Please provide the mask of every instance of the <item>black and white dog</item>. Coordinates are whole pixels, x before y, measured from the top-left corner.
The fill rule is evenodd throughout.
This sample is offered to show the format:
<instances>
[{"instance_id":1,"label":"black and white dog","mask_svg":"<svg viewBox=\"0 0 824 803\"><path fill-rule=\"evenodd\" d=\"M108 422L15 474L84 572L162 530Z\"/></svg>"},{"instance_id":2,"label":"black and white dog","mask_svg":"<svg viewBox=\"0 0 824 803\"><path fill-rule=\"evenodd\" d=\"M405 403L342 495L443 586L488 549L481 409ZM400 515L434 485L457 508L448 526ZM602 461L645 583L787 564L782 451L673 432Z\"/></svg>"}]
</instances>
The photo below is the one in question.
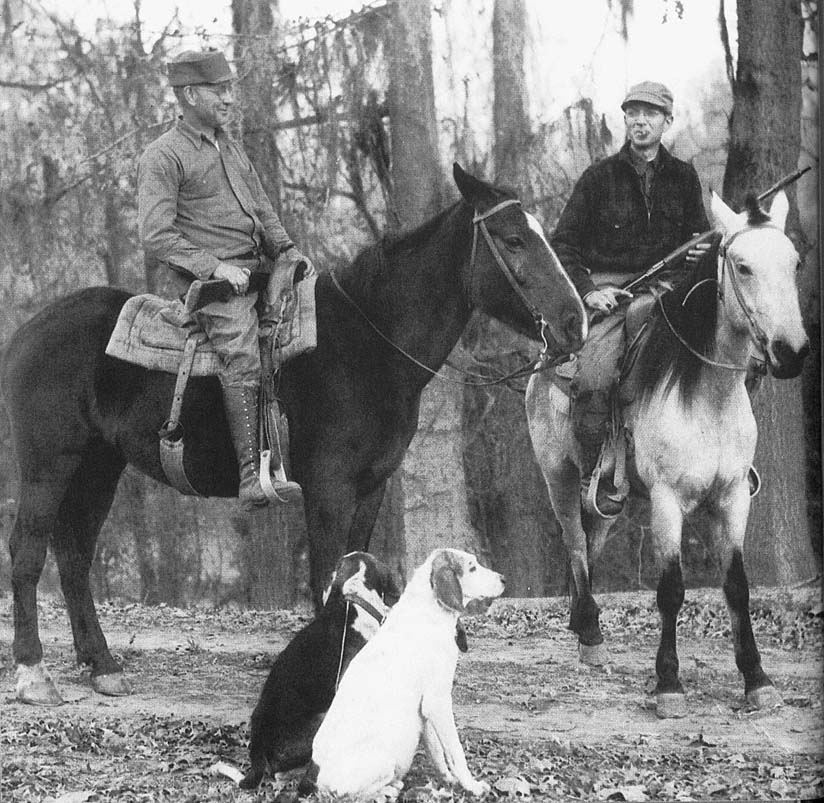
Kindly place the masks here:
<instances>
[{"instance_id":1,"label":"black and white dog","mask_svg":"<svg viewBox=\"0 0 824 803\"><path fill-rule=\"evenodd\" d=\"M436 549L414 573L398 603L390 610L385 624L353 660L314 739L311 765L298 786L298 796L308 796L316 791L337 796L348 795L357 800L396 799L422 737L438 773L448 782L459 783L466 791L479 796L489 791L489 784L472 778L456 728L452 704L452 687L461 641L456 635L457 620L464 613L480 612L504 591L504 577L480 565L474 555L454 549Z\"/></svg>"},{"instance_id":2,"label":"black and white dog","mask_svg":"<svg viewBox=\"0 0 824 803\"><path fill-rule=\"evenodd\" d=\"M258 786L268 767L271 772L281 772L307 764L311 757L313 739L335 694L338 682L352 659L378 630L389 609L400 597L399 584L390 568L366 552L352 552L339 560L324 596L324 605L317 617L297 634L275 660L251 718L250 750L251 768L240 782L241 788L250 789Z\"/></svg>"}]
</instances>

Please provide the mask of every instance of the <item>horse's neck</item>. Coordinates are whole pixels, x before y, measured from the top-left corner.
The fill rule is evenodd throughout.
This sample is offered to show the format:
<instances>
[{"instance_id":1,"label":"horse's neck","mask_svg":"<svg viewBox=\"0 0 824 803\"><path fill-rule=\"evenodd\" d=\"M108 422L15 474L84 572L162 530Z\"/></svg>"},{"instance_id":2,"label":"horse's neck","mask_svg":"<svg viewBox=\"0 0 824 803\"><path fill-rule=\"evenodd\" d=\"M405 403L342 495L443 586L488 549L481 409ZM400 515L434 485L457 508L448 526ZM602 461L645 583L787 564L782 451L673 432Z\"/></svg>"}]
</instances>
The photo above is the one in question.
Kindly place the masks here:
<instances>
[{"instance_id":1,"label":"horse's neck","mask_svg":"<svg viewBox=\"0 0 824 803\"><path fill-rule=\"evenodd\" d=\"M703 367L701 380L707 391L707 395L722 401L727 398L738 396L745 384L746 373L743 369L747 366L755 351L748 331L734 330L723 308L723 302L719 299L718 306L715 346L711 359L721 365L708 364ZM733 370L734 365L743 370Z\"/></svg>"},{"instance_id":2,"label":"horse's neck","mask_svg":"<svg viewBox=\"0 0 824 803\"><path fill-rule=\"evenodd\" d=\"M432 231L426 239L401 252L386 256L380 279L364 290L370 295L363 303L379 317L378 328L394 345L435 371L441 366L456 344L468 320L470 311L463 284L463 268L471 239L471 216L461 203L443 215L440 225Z\"/></svg>"}]
</instances>

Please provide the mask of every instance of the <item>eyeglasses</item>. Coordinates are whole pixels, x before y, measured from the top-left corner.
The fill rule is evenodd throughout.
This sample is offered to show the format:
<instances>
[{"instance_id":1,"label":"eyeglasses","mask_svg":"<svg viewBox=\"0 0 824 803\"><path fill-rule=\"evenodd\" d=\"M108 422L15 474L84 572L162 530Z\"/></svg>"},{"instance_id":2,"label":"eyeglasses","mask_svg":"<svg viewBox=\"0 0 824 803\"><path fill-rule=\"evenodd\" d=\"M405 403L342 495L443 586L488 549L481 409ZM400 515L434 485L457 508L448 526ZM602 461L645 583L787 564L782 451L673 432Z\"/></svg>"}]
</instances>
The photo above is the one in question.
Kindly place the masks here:
<instances>
[{"instance_id":1,"label":"eyeglasses","mask_svg":"<svg viewBox=\"0 0 824 803\"><path fill-rule=\"evenodd\" d=\"M226 83L216 84L193 84L192 87L206 90L218 96L233 95L234 91L233 83L227 82Z\"/></svg>"},{"instance_id":2,"label":"eyeglasses","mask_svg":"<svg viewBox=\"0 0 824 803\"><path fill-rule=\"evenodd\" d=\"M633 120L642 118L649 120L655 119L666 115L666 112L660 109L653 107L629 106L624 110L627 119Z\"/></svg>"}]
</instances>

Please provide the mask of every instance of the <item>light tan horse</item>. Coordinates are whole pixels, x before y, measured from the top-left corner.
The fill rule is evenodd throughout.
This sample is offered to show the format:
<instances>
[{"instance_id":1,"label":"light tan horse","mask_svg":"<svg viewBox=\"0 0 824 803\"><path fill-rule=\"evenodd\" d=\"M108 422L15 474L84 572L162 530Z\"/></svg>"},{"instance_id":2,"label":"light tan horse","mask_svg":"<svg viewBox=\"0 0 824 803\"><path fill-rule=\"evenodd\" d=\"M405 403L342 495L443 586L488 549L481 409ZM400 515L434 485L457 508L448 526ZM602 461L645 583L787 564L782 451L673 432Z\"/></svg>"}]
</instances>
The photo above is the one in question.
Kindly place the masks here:
<instances>
[{"instance_id":1,"label":"light tan horse","mask_svg":"<svg viewBox=\"0 0 824 803\"><path fill-rule=\"evenodd\" d=\"M684 517L703 506L722 562L723 588L731 619L736 663L744 678L747 701L758 708L780 704L781 698L763 669L751 627L748 584L741 555L749 510L748 470L755 452L757 430L744 380L750 359L763 360L774 378L797 377L810 346L801 321L795 278L799 258L784 229L788 206L785 194L777 194L767 215L753 197L747 200L747 211L737 215L715 194L710 209L722 241L679 287L663 296L657 304L633 372L634 395L623 415L630 442L629 474L633 492L650 497L650 523L660 575L656 597L663 627L656 659L658 716L684 716L686 707L676 648L676 620L685 595L680 560ZM532 443L547 485L554 512L560 523L570 563L571 614L569 627L578 635L581 660L595 665L605 661L605 649L589 575L613 521L588 517L581 508L581 449L574 436L569 415L570 401L545 372L532 376L525 396Z\"/></svg>"}]
</instances>

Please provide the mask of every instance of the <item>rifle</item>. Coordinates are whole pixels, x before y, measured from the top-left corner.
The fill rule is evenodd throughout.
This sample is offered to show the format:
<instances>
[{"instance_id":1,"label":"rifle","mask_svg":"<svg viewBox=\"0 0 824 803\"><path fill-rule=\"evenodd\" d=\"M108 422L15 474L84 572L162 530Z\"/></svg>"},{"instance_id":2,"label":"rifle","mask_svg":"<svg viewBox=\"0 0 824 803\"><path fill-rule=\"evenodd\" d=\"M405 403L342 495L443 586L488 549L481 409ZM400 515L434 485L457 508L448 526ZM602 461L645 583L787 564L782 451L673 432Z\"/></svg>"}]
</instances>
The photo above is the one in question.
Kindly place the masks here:
<instances>
[{"instance_id":1,"label":"rifle","mask_svg":"<svg viewBox=\"0 0 824 803\"><path fill-rule=\"evenodd\" d=\"M699 244L708 241L718 233L714 228L697 235L674 250L641 274L621 285L621 289L630 291L639 285L655 277L673 263L685 256L690 249ZM808 165L781 179L757 197L759 203L790 184L796 181L813 166Z\"/></svg>"}]
</instances>

